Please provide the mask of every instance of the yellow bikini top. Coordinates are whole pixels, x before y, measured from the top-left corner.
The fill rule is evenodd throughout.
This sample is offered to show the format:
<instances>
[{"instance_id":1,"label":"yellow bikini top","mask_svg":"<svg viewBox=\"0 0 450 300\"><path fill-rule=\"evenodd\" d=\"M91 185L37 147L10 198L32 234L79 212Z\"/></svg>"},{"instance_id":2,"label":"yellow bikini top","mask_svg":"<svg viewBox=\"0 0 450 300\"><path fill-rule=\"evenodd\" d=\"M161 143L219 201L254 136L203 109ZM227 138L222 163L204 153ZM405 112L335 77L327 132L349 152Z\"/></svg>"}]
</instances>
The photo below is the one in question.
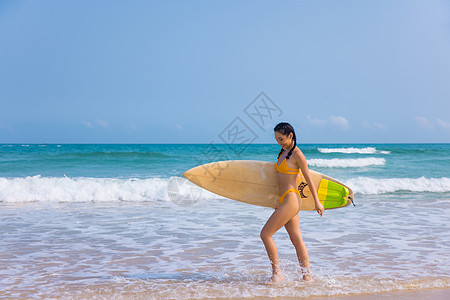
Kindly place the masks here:
<instances>
[{"instance_id":1,"label":"yellow bikini top","mask_svg":"<svg viewBox=\"0 0 450 300\"><path fill-rule=\"evenodd\" d=\"M276 166L276 170L281 173L288 174L296 175L301 173L300 169L294 169L287 166L286 158L284 158L282 162L278 166L278 162L277 160Z\"/></svg>"}]
</instances>

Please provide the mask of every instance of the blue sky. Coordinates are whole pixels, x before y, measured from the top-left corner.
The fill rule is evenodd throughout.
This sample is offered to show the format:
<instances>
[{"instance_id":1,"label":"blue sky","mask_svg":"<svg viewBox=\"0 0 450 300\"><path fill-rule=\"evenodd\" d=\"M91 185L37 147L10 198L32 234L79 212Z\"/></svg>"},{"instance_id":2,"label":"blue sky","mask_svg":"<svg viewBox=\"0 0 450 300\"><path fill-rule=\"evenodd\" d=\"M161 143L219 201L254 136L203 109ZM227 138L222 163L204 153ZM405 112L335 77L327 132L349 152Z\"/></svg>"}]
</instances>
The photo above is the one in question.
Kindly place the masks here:
<instances>
[{"instance_id":1,"label":"blue sky","mask_svg":"<svg viewBox=\"0 0 450 300\"><path fill-rule=\"evenodd\" d=\"M0 143L198 143L221 142L224 132L238 120L254 133L253 142L274 142L272 128L279 121L291 122L301 142L314 143L450 142L450 2L434 0L362 1L310 0L300 1L209 1L117 1L1 0L0 5ZM262 91L279 108L260 128L244 110L250 105L257 105Z\"/></svg>"}]
</instances>

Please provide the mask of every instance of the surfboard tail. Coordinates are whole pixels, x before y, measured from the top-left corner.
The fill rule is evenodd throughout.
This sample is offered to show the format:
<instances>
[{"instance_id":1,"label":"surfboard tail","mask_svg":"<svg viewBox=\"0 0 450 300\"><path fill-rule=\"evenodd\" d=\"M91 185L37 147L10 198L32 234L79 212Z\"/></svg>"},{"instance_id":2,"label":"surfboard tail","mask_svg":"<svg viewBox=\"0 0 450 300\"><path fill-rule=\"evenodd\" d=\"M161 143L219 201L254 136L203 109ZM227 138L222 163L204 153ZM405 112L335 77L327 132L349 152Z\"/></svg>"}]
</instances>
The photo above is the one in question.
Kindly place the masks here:
<instances>
[{"instance_id":1,"label":"surfboard tail","mask_svg":"<svg viewBox=\"0 0 450 300\"><path fill-rule=\"evenodd\" d=\"M322 179L320 183L317 191L319 199L324 206L325 209L330 209L342 207L346 206L353 202L353 194L350 189L343 185L337 182L325 179Z\"/></svg>"}]
</instances>

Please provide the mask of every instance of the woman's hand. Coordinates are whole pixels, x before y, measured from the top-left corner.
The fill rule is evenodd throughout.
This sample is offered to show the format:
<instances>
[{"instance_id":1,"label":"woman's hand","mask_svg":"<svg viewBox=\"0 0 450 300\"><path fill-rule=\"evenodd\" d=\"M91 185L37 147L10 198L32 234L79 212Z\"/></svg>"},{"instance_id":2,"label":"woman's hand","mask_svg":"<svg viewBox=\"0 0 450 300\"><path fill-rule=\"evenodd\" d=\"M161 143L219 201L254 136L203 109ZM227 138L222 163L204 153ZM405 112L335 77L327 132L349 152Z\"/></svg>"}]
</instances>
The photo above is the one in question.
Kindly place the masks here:
<instances>
[{"instance_id":1,"label":"woman's hand","mask_svg":"<svg viewBox=\"0 0 450 300\"><path fill-rule=\"evenodd\" d=\"M315 208L315 209L321 217L323 216L324 208L324 206L319 202L317 203L316 201Z\"/></svg>"},{"instance_id":2,"label":"woman's hand","mask_svg":"<svg viewBox=\"0 0 450 300\"><path fill-rule=\"evenodd\" d=\"M301 170L304 177L309 187L314 199L315 203L315 209L321 217L322 215L323 217L324 207L320 202L313 182L309 173L309 169L308 168L306 159L302 152L298 150L294 153L293 157L298 166Z\"/></svg>"}]
</instances>

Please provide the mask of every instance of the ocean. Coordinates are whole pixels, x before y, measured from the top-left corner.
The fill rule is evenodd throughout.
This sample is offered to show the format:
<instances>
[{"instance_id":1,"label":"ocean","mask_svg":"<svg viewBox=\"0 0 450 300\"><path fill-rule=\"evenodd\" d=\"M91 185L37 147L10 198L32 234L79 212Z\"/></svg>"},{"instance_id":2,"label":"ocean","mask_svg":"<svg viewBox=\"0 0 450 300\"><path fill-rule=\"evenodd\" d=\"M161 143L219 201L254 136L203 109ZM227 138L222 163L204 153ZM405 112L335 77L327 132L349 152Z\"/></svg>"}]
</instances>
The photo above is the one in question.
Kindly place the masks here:
<instances>
[{"instance_id":1,"label":"ocean","mask_svg":"<svg viewBox=\"0 0 450 300\"><path fill-rule=\"evenodd\" d=\"M300 211L300 220L303 237L308 249L314 282L303 283L295 251L284 228L275 234L284 281L274 286L263 284L271 275L270 263L258 233L274 210L237 202L212 194L186 181L181 174L194 166L213 161L232 159L275 161L280 148L277 144L232 145L212 144L148 144L138 145L106 144L80 145L60 144L0 145L0 299L101 299L276 298L373 294L381 292L450 288L450 144L300 144L310 168L335 178L354 189L356 205L334 210L326 210L322 219L316 212Z\"/></svg>"}]
</instances>

